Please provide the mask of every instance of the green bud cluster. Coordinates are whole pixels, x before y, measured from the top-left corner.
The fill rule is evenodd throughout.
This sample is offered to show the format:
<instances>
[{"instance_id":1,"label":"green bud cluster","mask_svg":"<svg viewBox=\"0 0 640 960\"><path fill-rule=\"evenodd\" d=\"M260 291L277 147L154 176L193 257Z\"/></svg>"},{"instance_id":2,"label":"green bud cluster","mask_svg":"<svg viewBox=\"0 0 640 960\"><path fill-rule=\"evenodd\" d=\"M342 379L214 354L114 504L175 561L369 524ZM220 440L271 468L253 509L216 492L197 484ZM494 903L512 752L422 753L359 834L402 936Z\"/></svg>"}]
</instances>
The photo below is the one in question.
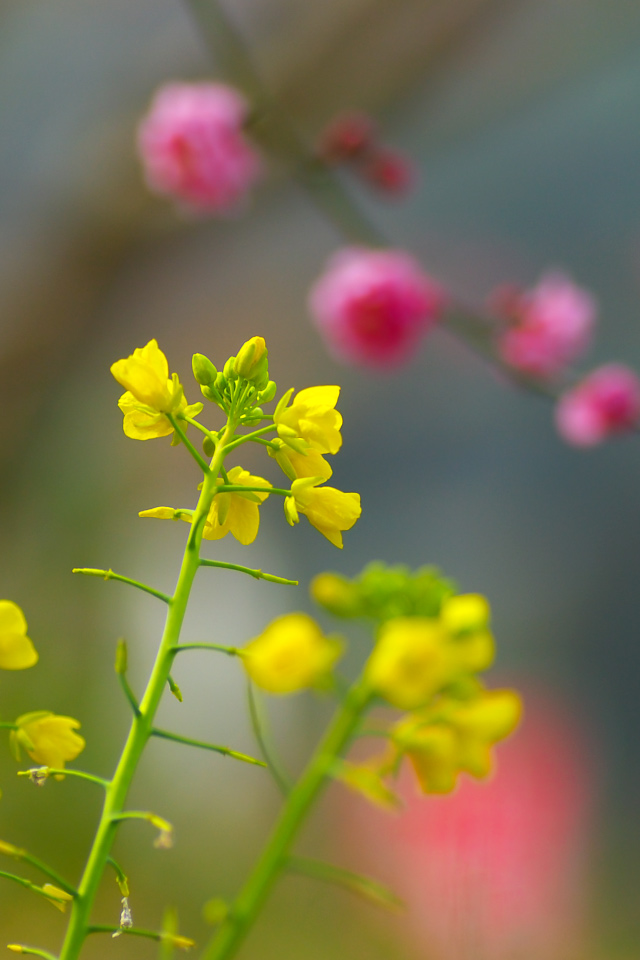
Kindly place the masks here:
<instances>
[{"instance_id":1,"label":"green bud cluster","mask_svg":"<svg viewBox=\"0 0 640 960\"><path fill-rule=\"evenodd\" d=\"M260 405L272 401L276 395L277 384L269 379L268 364L268 352L264 339L260 337L253 337L242 345L237 355L229 358L220 372L206 356L199 354L194 354L192 362L194 377L201 387L202 395L208 400L218 405L227 415L234 401L240 400L239 422L248 427L259 423L266 417ZM212 455L213 445L210 440L204 439L204 452L208 455Z\"/></svg>"},{"instance_id":2,"label":"green bud cluster","mask_svg":"<svg viewBox=\"0 0 640 960\"><path fill-rule=\"evenodd\" d=\"M388 566L380 562L374 562L366 567L356 578L349 579L340 574L328 572L318 575L311 584L311 594L318 604L335 616L347 619L363 617L381 622L397 617L406 616L438 617L443 601L457 591L456 583L443 577L435 567L421 567L414 571L404 565Z\"/></svg>"}]
</instances>

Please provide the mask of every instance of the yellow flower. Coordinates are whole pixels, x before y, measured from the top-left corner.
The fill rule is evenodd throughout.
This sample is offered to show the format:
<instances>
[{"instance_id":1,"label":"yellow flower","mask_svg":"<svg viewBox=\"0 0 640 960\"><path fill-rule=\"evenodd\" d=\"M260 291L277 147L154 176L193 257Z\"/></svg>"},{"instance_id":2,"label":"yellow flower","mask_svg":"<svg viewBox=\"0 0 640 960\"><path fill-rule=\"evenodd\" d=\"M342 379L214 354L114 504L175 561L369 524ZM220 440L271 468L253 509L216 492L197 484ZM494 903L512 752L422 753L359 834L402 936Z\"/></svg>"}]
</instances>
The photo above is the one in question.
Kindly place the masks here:
<instances>
[{"instance_id":1,"label":"yellow flower","mask_svg":"<svg viewBox=\"0 0 640 960\"><path fill-rule=\"evenodd\" d=\"M491 665L495 656L495 641L489 628L490 616L490 607L486 598L478 594L465 594L446 598L443 603L440 614L441 623L454 639L460 668L465 671L472 672L483 671Z\"/></svg>"},{"instance_id":2,"label":"yellow flower","mask_svg":"<svg viewBox=\"0 0 640 960\"><path fill-rule=\"evenodd\" d=\"M264 338L257 336L245 342L240 349L234 361L233 368L236 375L250 381L268 380L268 352Z\"/></svg>"},{"instance_id":3,"label":"yellow flower","mask_svg":"<svg viewBox=\"0 0 640 960\"><path fill-rule=\"evenodd\" d=\"M16 729L11 731L11 743L16 759L20 760L20 748L24 748L33 761L42 765L54 768L63 768L66 761L74 760L85 747L85 740L75 732L81 724L73 718L55 715L48 711L38 711L23 715L16 720Z\"/></svg>"},{"instance_id":4,"label":"yellow flower","mask_svg":"<svg viewBox=\"0 0 640 960\"><path fill-rule=\"evenodd\" d=\"M318 386L301 390L295 397L291 406L286 406L294 390L288 391L280 400L274 413L274 421L280 437L294 447L296 438L306 441L312 448L322 453L337 453L342 443L340 428L342 424L342 416L334 409L341 389L337 386Z\"/></svg>"},{"instance_id":5,"label":"yellow flower","mask_svg":"<svg viewBox=\"0 0 640 960\"><path fill-rule=\"evenodd\" d=\"M205 539L219 540L231 532L238 541L245 545L252 543L256 538L259 527L259 505L269 496L268 489L272 486L267 480L251 474L239 466L235 466L228 472L229 483L246 486L262 486L267 488L265 493L255 492L220 493L215 496L205 524L203 535ZM220 477L217 481L218 485L222 485L224 481Z\"/></svg>"},{"instance_id":6,"label":"yellow flower","mask_svg":"<svg viewBox=\"0 0 640 960\"><path fill-rule=\"evenodd\" d=\"M452 728L444 724L428 724L415 717L409 717L399 723L394 730L394 739L396 744L408 757L411 762L423 793L449 793L455 788L459 767L459 740Z\"/></svg>"},{"instance_id":7,"label":"yellow flower","mask_svg":"<svg viewBox=\"0 0 640 960\"><path fill-rule=\"evenodd\" d=\"M10 600L0 600L0 669L15 670L23 669L33 666L38 660L38 655L31 641L27 636L27 623L21 608Z\"/></svg>"},{"instance_id":8,"label":"yellow flower","mask_svg":"<svg viewBox=\"0 0 640 960\"><path fill-rule=\"evenodd\" d=\"M414 709L424 705L451 678L455 664L452 658L448 636L436 620L420 617L399 617L387 621L382 625L377 643L365 667L365 678L372 689L399 709Z\"/></svg>"},{"instance_id":9,"label":"yellow flower","mask_svg":"<svg viewBox=\"0 0 640 960\"><path fill-rule=\"evenodd\" d=\"M516 690L506 690L483 691L480 696L458 706L452 714L450 722L458 734L460 747L460 768L479 778L487 776L491 769L491 746L509 735L518 725L522 712L522 701Z\"/></svg>"},{"instance_id":10,"label":"yellow flower","mask_svg":"<svg viewBox=\"0 0 640 960\"><path fill-rule=\"evenodd\" d=\"M243 546L252 543L256 538L259 527L259 506L269 495L270 482L260 477L254 476L237 465L229 471L228 478L230 483L246 486L265 486L265 493L259 491L220 493L215 496L204 526L203 535L204 539L217 540L222 538L230 532ZM139 517L176 520L181 519L189 523L193 522L193 511L161 506L139 512ZM226 482L220 477L216 484L221 485Z\"/></svg>"},{"instance_id":11,"label":"yellow flower","mask_svg":"<svg viewBox=\"0 0 640 960\"><path fill-rule=\"evenodd\" d=\"M321 480L313 477L295 480L291 487L291 496L285 499L285 516L291 525L299 521L298 512L306 515L310 523L332 543L339 548L343 548L342 532L351 529L361 514L360 495L356 493L345 493L332 487L317 487Z\"/></svg>"},{"instance_id":12,"label":"yellow flower","mask_svg":"<svg viewBox=\"0 0 640 960\"><path fill-rule=\"evenodd\" d=\"M144 348L137 348L129 358L118 361L111 366L112 375L127 390L117 402L124 415L123 428L126 435L133 439L144 440L171 435L173 428L165 414L169 413L195 417L202 409L202 403L188 405L181 385L175 372L170 379L167 359L154 338Z\"/></svg>"},{"instance_id":13,"label":"yellow flower","mask_svg":"<svg viewBox=\"0 0 640 960\"><path fill-rule=\"evenodd\" d=\"M388 811L396 812L402 808L402 802L398 796L384 781L385 770L385 756L360 764L345 762L340 767L339 779L351 790L360 794L376 806Z\"/></svg>"},{"instance_id":14,"label":"yellow flower","mask_svg":"<svg viewBox=\"0 0 640 960\"><path fill-rule=\"evenodd\" d=\"M301 478L315 478L326 480L332 476L332 469L328 462L319 451L311 448L302 453L295 450L280 441L273 441L279 445L277 450L269 448L269 455L273 457L289 479L294 480Z\"/></svg>"},{"instance_id":15,"label":"yellow flower","mask_svg":"<svg viewBox=\"0 0 640 960\"><path fill-rule=\"evenodd\" d=\"M324 635L316 622L305 613L292 613L277 618L257 637L250 642L241 652L242 662L247 672L256 685L274 694L289 694L312 686L329 673L342 652L342 645L338 640Z\"/></svg>"},{"instance_id":16,"label":"yellow flower","mask_svg":"<svg viewBox=\"0 0 640 960\"><path fill-rule=\"evenodd\" d=\"M522 711L521 699L514 690L481 691L466 703L447 699L437 702L432 709L404 718L394 727L393 740L397 748L408 756L414 768L422 791L426 793L446 793L454 789L458 774L463 771L477 778L485 778L492 770L492 745L506 737L517 727Z\"/></svg>"}]
</instances>

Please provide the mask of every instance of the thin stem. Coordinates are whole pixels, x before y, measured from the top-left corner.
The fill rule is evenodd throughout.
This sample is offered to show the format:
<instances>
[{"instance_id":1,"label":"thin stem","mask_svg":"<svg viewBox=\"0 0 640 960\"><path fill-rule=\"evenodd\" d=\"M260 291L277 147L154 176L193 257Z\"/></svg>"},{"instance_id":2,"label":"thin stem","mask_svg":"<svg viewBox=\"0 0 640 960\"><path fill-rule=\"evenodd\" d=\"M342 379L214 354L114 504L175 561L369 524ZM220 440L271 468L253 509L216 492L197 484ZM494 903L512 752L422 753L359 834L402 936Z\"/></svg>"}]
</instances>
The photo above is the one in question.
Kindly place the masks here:
<instances>
[{"instance_id":1,"label":"thin stem","mask_svg":"<svg viewBox=\"0 0 640 960\"><path fill-rule=\"evenodd\" d=\"M140 716L140 710L138 702L130 686L125 673L118 673L118 678L124 693L127 700L130 705L135 716Z\"/></svg>"},{"instance_id":2,"label":"thin stem","mask_svg":"<svg viewBox=\"0 0 640 960\"><path fill-rule=\"evenodd\" d=\"M123 935L129 935L147 938L157 942L161 942L167 939L167 934L162 932L148 930L143 928L134 927L124 928L117 926L106 924L96 924L88 927L87 934L108 933L120 933Z\"/></svg>"},{"instance_id":3,"label":"thin stem","mask_svg":"<svg viewBox=\"0 0 640 960\"><path fill-rule=\"evenodd\" d=\"M199 551L201 546L204 523L209 512L215 491L216 483L225 455L225 445L233 440L235 423L230 420L224 429L215 449L210 465L204 464L204 481L188 537L174 594L169 604L165 626L154 665L146 689L139 706L140 714L133 717L128 737L113 777L107 789L102 814L82 878L78 887L78 896L73 902L70 921L60 955L60 960L77 960L89 927L92 908L117 829L117 820L123 809L138 763L151 734L154 719L168 680L174 656L173 648L177 646L193 582L200 565Z\"/></svg>"},{"instance_id":4,"label":"thin stem","mask_svg":"<svg viewBox=\"0 0 640 960\"><path fill-rule=\"evenodd\" d=\"M0 729L5 729L14 730L18 729L18 725L12 722L0 722Z\"/></svg>"},{"instance_id":5,"label":"thin stem","mask_svg":"<svg viewBox=\"0 0 640 960\"><path fill-rule=\"evenodd\" d=\"M100 577L106 581L111 580L122 582L133 586L159 599L168 604L172 603L172 598L166 594L148 585L125 576L114 573L111 569L105 570L90 568L74 568L71 573L85 575L89 576Z\"/></svg>"},{"instance_id":6,"label":"thin stem","mask_svg":"<svg viewBox=\"0 0 640 960\"><path fill-rule=\"evenodd\" d=\"M209 472L209 465L196 449L188 438L185 431L182 430L176 417L168 412L167 417L181 441L202 470L206 477Z\"/></svg>"},{"instance_id":7,"label":"thin stem","mask_svg":"<svg viewBox=\"0 0 640 960\"><path fill-rule=\"evenodd\" d=\"M14 859L28 863L51 880L59 887L69 894L75 897L77 893L76 889L63 878L53 869L38 858L21 849L15 848L13 853L9 854Z\"/></svg>"},{"instance_id":8,"label":"thin stem","mask_svg":"<svg viewBox=\"0 0 640 960\"><path fill-rule=\"evenodd\" d=\"M46 771L46 776L57 776L64 777L69 776L95 783L106 790L111 786L111 782L98 776L81 771L68 768L55 768L46 766L43 768L34 768ZM17 776L24 777L30 777L33 770L17 771Z\"/></svg>"},{"instance_id":9,"label":"thin stem","mask_svg":"<svg viewBox=\"0 0 640 960\"><path fill-rule=\"evenodd\" d=\"M187 650L199 649L210 650L224 653L230 656L237 656L240 652L238 648L230 647L213 643L201 642L197 642L195 643L181 644L173 647L171 651L174 655L180 652Z\"/></svg>"},{"instance_id":10,"label":"thin stem","mask_svg":"<svg viewBox=\"0 0 640 960\"><path fill-rule=\"evenodd\" d=\"M181 419L193 426L215 443L217 439L217 432L209 430L208 428L195 419L187 416L182 416Z\"/></svg>"},{"instance_id":11,"label":"thin stem","mask_svg":"<svg viewBox=\"0 0 640 960\"><path fill-rule=\"evenodd\" d=\"M226 756L251 764L266 767L266 763L230 748L194 739L186 736L180 735L154 727L152 731L153 736L183 744L189 745L214 752Z\"/></svg>"},{"instance_id":12,"label":"thin stem","mask_svg":"<svg viewBox=\"0 0 640 960\"><path fill-rule=\"evenodd\" d=\"M357 682L351 689L345 702L340 708L305 771L289 795L278 821L251 875L232 907L229 914L202 954L202 960L225 960L233 955L250 929L278 875L286 866L291 846L311 807L317 798L336 760L346 747L370 699L369 691Z\"/></svg>"},{"instance_id":13,"label":"thin stem","mask_svg":"<svg viewBox=\"0 0 640 960\"><path fill-rule=\"evenodd\" d=\"M260 492L268 494L278 494L287 497L291 495L291 490L269 486L262 485L251 486L231 484L222 484L217 487L217 493L231 493L254 492Z\"/></svg>"},{"instance_id":14,"label":"thin stem","mask_svg":"<svg viewBox=\"0 0 640 960\"><path fill-rule=\"evenodd\" d=\"M280 577L266 573L259 569L254 569L241 565L219 561L204 559L200 559L200 566L221 568L241 572L247 574L255 579L260 579L275 583L286 585L299 585L299 581Z\"/></svg>"},{"instance_id":15,"label":"thin stem","mask_svg":"<svg viewBox=\"0 0 640 960\"><path fill-rule=\"evenodd\" d=\"M12 944L7 947L13 952L18 952L27 955L31 955L42 958L45 960L59 960L54 955L44 950L37 948L28 947L24 945ZM19 946L18 950L14 949Z\"/></svg>"},{"instance_id":16,"label":"thin stem","mask_svg":"<svg viewBox=\"0 0 640 960\"><path fill-rule=\"evenodd\" d=\"M307 858L290 857L287 864L288 870L297 874L321 881L340 886L373 902L386 907L396 909L402 909L406 906L403 901L388 888L384 885L370 878L334 865Z\"/></svg>"},{"instance_id":17,"label":"thin stem","mask_svg":"<svg viewBox=\"0 0 640 960\"><path fill-rule=\"evenodd\" d=\"M61 904L65 904L69 902L66 897L59 897L52 893L45 891L38 885L24 878L9 872L0 870L0 878L8 879L51 901ZM66 891L72 896L74 895L69 891Z\"/></svg>"},{"instance_id":18,"label":"thin stem","mask_svg":"<svg viewBox=\"0 0 640 960\"><path fill-rule=\"evenodd\" d=\"M252 441L262 437L262 435L272 431L276 429L275 425L272 423L268 425L248 434L239 437L226 447L228 453L229 452L234 449L249 441Z\"/></svg>"},{"instance_id":19,"label":"thin stem","mask_svg":"<svg viewBox=\"0 0 640 960\"><path fill-rule=\"evenodd\" d=\"M292 789L292 782L276 755L267 733L264 717L261 713L255 693L255 688L250 679L247 686L247 694L251 724L257 742L269 770L278 788L286 798Z\"/></svg>"},{"instance_id":20,"label":"thin stem","mask_svg":"<svg viewBox=\"0 0 640 960\"><path fill-rule=\"evenodd\" d=\"M129 896L129 891L128 878L120 866L114 858L109 855L106 859L106 863L111 866L116 874L116 880L122 896Z\"/></svg>"}]
</instances>

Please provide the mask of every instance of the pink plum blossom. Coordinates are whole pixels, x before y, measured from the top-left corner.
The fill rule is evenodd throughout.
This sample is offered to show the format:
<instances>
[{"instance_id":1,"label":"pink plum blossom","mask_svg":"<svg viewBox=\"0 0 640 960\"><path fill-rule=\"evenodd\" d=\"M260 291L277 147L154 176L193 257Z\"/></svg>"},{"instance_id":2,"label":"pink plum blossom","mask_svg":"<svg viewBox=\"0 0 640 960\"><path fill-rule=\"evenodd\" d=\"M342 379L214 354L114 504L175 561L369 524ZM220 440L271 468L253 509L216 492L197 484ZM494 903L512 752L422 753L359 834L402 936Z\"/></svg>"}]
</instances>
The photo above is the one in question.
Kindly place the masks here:
<instances>
[{"instance_id":1,"label":"pink plum blossom","mask_svg":"<svg viewBox=\"0 0 640 960\"><path fill-rule=\"evenodd\" d=\"M390 367L405 361L415 350L419 341L435 322L444 304L445 296L440 286L425 273L415 259L402 251L347 248L332 256L324 273L312 288L309 303L316 324L331 351L338 359L353 363L379 367Z\"/></svg>"},{"instance_id":2,"label":"pink plum blossom","mask_svg":"<svg viewBox=\"0 0 640 960\"><path fill-rule=\"evenodd\" d=\"M498 338L498 349L503 360L510 366L530 376L548 378L556 376L585 351L591 338L596 316L596 304L590 293L574 284L568 277L560 273L549 273L543 276L535 288L521 293L510 288L508 297L493 298L495 304L501 302L502 310L498 309L508 324Z\"/></svg>"},{"instance_id":3,"label":"pink plum blossom","mask_svg":"<svg viewBox=\"0 0 640 960\"><path fill-rule=\"evenodd\" d=\"M243 127L248 108L245 99L232 87L214 83L172 83L161 87L154 98L149 111L140 124L138 132L138 147L148 185L153 191L172 197L193 213L212 214L227 214L236 211L261 173L261 161L257 152L244 136Z\"/></svg>"},{"instance_id":4,"label":"pink plum blossom","mask_svg":"<svg viewBox=\"0 0 640 960\"><path fill-rule=\"evenodd\" d=\"M597 445L610 435L635 429L640 420L640 379L635 372L623 365L609 364L594 371L576 387L562 395L556 409L556 425L562 437L571 444L584 447Z\"/></svg>"}]
</instances>

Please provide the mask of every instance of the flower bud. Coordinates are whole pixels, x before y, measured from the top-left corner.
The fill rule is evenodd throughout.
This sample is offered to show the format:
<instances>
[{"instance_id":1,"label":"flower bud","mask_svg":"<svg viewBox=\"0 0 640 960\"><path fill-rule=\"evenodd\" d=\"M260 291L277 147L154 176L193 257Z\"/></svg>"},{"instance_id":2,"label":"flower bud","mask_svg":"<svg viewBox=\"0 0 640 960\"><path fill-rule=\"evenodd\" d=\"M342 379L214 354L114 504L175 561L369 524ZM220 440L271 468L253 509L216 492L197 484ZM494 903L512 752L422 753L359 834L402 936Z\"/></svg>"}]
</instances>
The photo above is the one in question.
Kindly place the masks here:
<instances>
[{"instance_id":1,"label":"flower bud","mask_svg":"<svg viewBox=\"0 0 640 960\"><path fill-rule=\"evenodd\" d=\"M226 380L233 380L237 379L237 375L235 371L235 365L236 357L232 356L226 362L223 370Z\"/></svg>"},{"instance_id":2,"label":"flower bud","mask_svg":"<svg viewBox=\"0 0 640 960\"><path fill-rule=\"evenodd\" d=\"M201 386L210 386L215 382L218 371L211 361L204 355L197 353L193 355L192 362L193 373L196 380Z\"/></svg>"},{"instance_id":3,"label":"flower bud","mask_svg":"<svg viewBox=\"0 0 640 960\"><path fill-rule=\"evenodd\" d=\"M214 443L210 437L205 437L202 445L204 454L209 457L212 457L215 450Z\"/></svg>"},{"instance_id":4,"label":"flower bud","mask_svg":"<svg viewBox=\"0 0 640 960\"><path fill-rule=\"evenodd\" d=\"M317 603L335 616L346 617L358 616L362 611L361 599L357 585L337 574L326 572L315 577L310 586L310 594Z\"/></svg>"},{"instance_id":5,"label":"flower bud","mask_svg":"<svg viewBox=\"0 0 640 960\"><path fill-rule=\"evenodd\" d=\"M235 359L233 368L236 375L248 380L255 382L263 380L266 374L268 383L268 352L264 338L258 336L252 338L244 343Z\"/></svg>"},{"instance_id":6,"label":"flower bud","mask_svg":"<svg viewBox=\"0 0 640 960\"><path fill-rule=\"evenodd\" d=\"M126 641L122 638L118 640L115 661L115 670L116 674L122 676L126 674L128 662L128 654Z\"/></svg>"},{"instance_id":7,"label":"flower bud","mask_svg":"<svg viewBox=\"0 0 640 960\"><path fill-rule=\"evenodd\" d=\"M294 498L293 496L287 496L284 501L284 511L287 522L292 526L300 521Z\"/></svg>"},{"instance_id":8,"label":"flower bud","mask_svg":"<svg viewBox=\"0 0 640 960\"><path fill-rule=\"evenodd\" d=\"M260 394L260 403L267 403L271 402L274 398L276 393L277 387L276 382L270 380Z\"/></svg>"}]
</instances>

